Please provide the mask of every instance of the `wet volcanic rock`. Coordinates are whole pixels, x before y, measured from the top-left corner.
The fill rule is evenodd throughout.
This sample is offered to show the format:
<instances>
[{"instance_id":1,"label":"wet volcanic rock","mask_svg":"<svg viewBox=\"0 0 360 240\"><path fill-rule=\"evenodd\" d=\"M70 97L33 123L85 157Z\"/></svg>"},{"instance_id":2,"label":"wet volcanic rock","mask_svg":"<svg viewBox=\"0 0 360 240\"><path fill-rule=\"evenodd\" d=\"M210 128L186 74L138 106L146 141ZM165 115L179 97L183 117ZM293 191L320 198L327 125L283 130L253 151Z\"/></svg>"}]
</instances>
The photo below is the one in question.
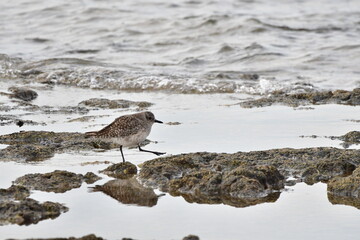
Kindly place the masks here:
<instances>
[{"instance_id":1,"label":"wet volcanic rock","mask_svg":"<svg viewBox=\"0 0 360 240\"><path fill-rule=\"evenodd\" d=\"M348 197L357 198L360 200L360 167L358 167L358 168L354 170L352 174L346 177L338 177L334 178L328 182L328 192L332 195L344 197Z\"/></svg>"},{"instance_id":2,"label":"wet volcanic rock","mask_svg":"<svg viewBox=\"0 0 360 240\"><path fill-rule=\"evenodd\" d=\"M208 203L223 203L235 206L242 207L259 203L259 198L266 198L273 193L281 190L284 186L284 178L276 168L272 166L253 166L231 160L218 163L217 154L201 153L187 154L152 160L144 163L139 176L141 181L148 185L159 188L176 196L181 195L189 202ZM225 157L220 155L220 158Z\"/></svg>"},{"instance_id":3,"label":"wet volcanic rock","mask_svg":"<svg viewBox=\"0 0 360 240\"><path fill-rule=\"evenodd\" d=\"M70 151L90 150L95 148L108 149L117 148L118 145L100 140L91 138L85 138L85 134L81 133L57 132L37 131L24 131L0 136L0 143L11 145L6 148L0 150L0 161L38 161L50 158L56 153Z\"/></svg>"},{"instance_id":4,"label":"wet volcanic rock","mask_svg":"<svg viewBox=\"0 0 360 240\"><path fill-rule=\"evenodd\" d=\"M55 148L39 145L11 145L4 149L0 150L0 159L2 160L6 160L10 161L11 160L28 162L29 161L40 161L53 157L55 152Z\"/></svg>"},{"instance_id":5,"label":"wet volcanic rock","mask_svg":"<svg viewBox=\"0 0 360 240\"><path fill-rule=\"evenodd\" d=\"M0 189L0 202L8 201L13 200L23 200L30 196L30 191L26 188L22 186L13 185L7 189Z\"/></svg>"},{"instance_id":6,"label":"wet volcanic rock","mask_svg":"<svg viewBox=\"0 0 360 240\"><path fill-rule=\"evenodd\" d=\"M279 196L279 190L284 188L284 177L294 177L299 180L311 184L321 181L325 182L337 176L344 176L350 174L360 163L360 150L354 150L331 148L317 148L295 149L285 148L287 149L276 149L264 151L240 152L232 154L216 153L206 153L208 152L184 154L151 160L144 163L139 174L139 178L143 184L176 195L182 195L188 202L209 203L222 203L234 206L247 206L267 201L275 201Z\"/></svg>"},{"instance_id":7,"label":"wet volcanic rock","mask_svg":"<svg viewBox=\"0 0 360 240\"><path fill-rule=\"evenodd\" d=\"M78 188L82 185L83 181L88 180L89 178L89 174L87 177L81 174L76 174L71 172L65 171L55 170L57 171L42 174L38 173L34 174L27 174L24 176L17 178L14 182L14 184L25 187L32 190L32 189L37 190L49 192L62 193L70 190L74 188ZM95 177L91 174L91 180Z\"/></svg>"},{"instance_id":8,"label":"wet volcanic rock","mask_svg":"<svg viewBox=\"0 0 360 240\"><path fill-rule=\"evenodd\" d=\"M327 186L328 193L328 197L329 201L333 204L339 204L352 206L360 209L360 166L350 175L345 177L338 177L331 179L328 183L328 188Z\"/></svg>"},{"instance_id":9,"label":"wet volcanic rock","mask_svg":"<svg viewBox=\"0 0 360 240\"><path fill-rule=\"evenodd\" d=\"M125 179L130 178L136 174L137 174L137 167L133 164L129 162L122 162L120 163L114 164L110 166L105 169L100 171L100 172L112 177L120 179Z\"/></svg>"},{"instance_id":10,"label":"wet volcanic rock","mask_svg":"<svg viewBox=\"0 0 360 240\"><path fill-rule=\"evenodd\" d=\"M84 106L96 108L108 109L127 108L131 107L132 106L136 106L140 108L145 108L149 107L154 104L147 102L143 101L139 102L136 102L122 99L112 100L101 98L94 98L86 100L85 100L79 103L79 106Z\"/></svg>"},{"instance_id":11,"label":"wet volcanic rock","mask_svg":"<svg viewBox=\"0 0 360 240\"><path fill-rule=\"evenodd\" d=\"M341 136L337 138L343 141L342 146L345 148L347 148L354 144L360 144L360 131L352 131L348 133L342 136Z\"/></svg>"},{"instance_id":12,"label":"wet volcanic rock","mask_svg":"<svg viewBox=\"0 0 360 240\"><path fill-rule=\"evenodd\" d=\"M245 108L261 107L265 107L270 106L274 104L282 104L287 106L296 107L307 105L333 104L338 104L355 106L360 105L360 88L357 88L352 91L338 90L332 91L314 92L300 93L292 94L288 94L281 92L274 92L272 95L258 99L241 102L240 105Z\"/></svg>"}]
</instances>

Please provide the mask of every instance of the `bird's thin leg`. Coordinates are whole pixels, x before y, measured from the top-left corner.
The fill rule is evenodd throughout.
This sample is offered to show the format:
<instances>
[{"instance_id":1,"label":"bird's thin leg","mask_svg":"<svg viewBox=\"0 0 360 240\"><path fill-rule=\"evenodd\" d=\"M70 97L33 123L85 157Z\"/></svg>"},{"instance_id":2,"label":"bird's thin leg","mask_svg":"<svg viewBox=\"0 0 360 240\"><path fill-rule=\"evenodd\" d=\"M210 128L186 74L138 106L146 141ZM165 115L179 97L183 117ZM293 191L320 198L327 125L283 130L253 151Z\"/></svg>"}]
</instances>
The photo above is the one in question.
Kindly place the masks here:
<instances>
[{"instance_id":1,"label":"bird's thin leg","mask_svg":"<svg viewBox=\"0 0 360 240\"><path fill-rule=\"evenodd\" d=\"M139 152L140 151L152 153L158 156L161 155L166 154L162 152L157 152L153 151L145 150L140 147L140 145L138 145Z\"/></svg>"},{"instance_id":2,"label":"bird's thin leg","mask_svg":"<svg viewBox=\"0 0 360 240\"><path fill-rule=\"evenodd\" d=\"M122 145L120 145L120 150L122 157L124 163L125 161L125 160L122 149Z\"/></svg>"}]
</instances>

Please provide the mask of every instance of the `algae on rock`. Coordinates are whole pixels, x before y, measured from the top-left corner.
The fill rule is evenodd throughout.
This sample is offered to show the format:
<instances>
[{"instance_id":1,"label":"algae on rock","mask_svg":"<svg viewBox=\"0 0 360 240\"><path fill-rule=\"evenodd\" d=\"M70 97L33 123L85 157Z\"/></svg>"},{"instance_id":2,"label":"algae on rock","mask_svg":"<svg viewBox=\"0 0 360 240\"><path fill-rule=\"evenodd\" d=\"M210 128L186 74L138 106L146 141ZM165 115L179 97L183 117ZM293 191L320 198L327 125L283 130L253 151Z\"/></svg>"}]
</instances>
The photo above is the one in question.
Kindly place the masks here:
<instances>
[{"instance_id":1,"label":"algae on rock","mask_svg":"<svg viewBox=\"0 0 360 240\"><path fill-rule=\"evenodd\" d=\"M120 179L127 179L133 177L136 173L137 175L137 167L133 164L129 162L122 162L120 163L114 164L110 166L105 169L100 171L100 173L103 173L111 177L117 178Z\"/></svg>"},{"instance_id":2,"label":"algae on rock","mask_svg":"<svg viewBox=\"0 0 360 240\"><path fill-rule=\"evenodd\" d=\"M356 106L360 105L360 88L357 88L352 91L338 90L332 91L312 92L288 94L281 92L275 92L269 96L254 100L250 100L239 103L240 106L246 108L261 107L265 107L270 106L274 104L282 104L287 106L296 107L307 105L332 104L338 104Z\"/></svg>"},{"instance_id":3,"label":"algae on rock","mask_svg":"<svg viewBox=\"0 0 360 240\"><path fill-rule=\"evenodd\" d=\"M27 188L22 186L13 185L7 189L0 189L0 202L8 201L13 200L23 200L30 196L30 192Z\"/></svg>"},{"instance_id":4,"label":"algae on rock","mask_svg":"<svg viewBox=\"0 0 360 240\"><path fill-rule=\"evenodd\" d=\"M184 154L159 158L145 162L142 166L139 176L140 181L145 185L162 190L176 196L181 195L189 202L208 203L222 203L234 206L243 207L267 201L274 201L279 197L279 193L284 187L286 177L294 177L300 181L304 181L308 184L313 184L320 181L326 182L337 176L345 176L351 173L360 163L360 150L355 150L317 147L319 148L292 149L288 148L248 152L240 152L232 154L218 153L209 153L205 152Z\"/></svg>"},{"instance_id":5,"label":"algae on rock","mask_svg":"<svg viewBox=\"0 0 360 240\"><path fill-rule=\"evenodd\" d=\"M63 193L70 190L74 188L78 188L82 185L83 181L89 181L92 183L99 179L95 174L91 173L87 173L85 176L81 174L76 174L71 172L65 171L56 170L49 173L39 174L41 173L31 174L27 174L21 177L17 178L13 183L20 186L26 187L31 190L38 190L42 191L59 193Z\"/></svg>"},{"instance_id":6,"label":"algae on rock","mask_svg":"<svg viewBox=\"0 0 360 240\"><path fill-rule=\"evenodd\" d=\"M5 144L9 144L10 146L0 150L0 161L41 161L52 157L56 153L61 153L67 151L73 151L90 150L96 148L108 149L117 148L117 144L107 142L96 139L87 139L83 133L56 132L38 131L23 131L5 135L0 135L0 143Z\"/></svg>"},{"instance_id":7,"label":"algae on rock","mask_svg":"<svg viewBox=\"0 0 360 240\"><path fill-rule=\"evenodd\" d=\"M129 108L131 106L136 106L140 108L147 108L154 104L151 104L153 103L143 101L139 102L136 102L122 99L112 100L101 98L94 98L86 100L85 100L79 103L79 106L83 106L96 108L109 109L125 108Z\"/></svg>"}]
</instances>

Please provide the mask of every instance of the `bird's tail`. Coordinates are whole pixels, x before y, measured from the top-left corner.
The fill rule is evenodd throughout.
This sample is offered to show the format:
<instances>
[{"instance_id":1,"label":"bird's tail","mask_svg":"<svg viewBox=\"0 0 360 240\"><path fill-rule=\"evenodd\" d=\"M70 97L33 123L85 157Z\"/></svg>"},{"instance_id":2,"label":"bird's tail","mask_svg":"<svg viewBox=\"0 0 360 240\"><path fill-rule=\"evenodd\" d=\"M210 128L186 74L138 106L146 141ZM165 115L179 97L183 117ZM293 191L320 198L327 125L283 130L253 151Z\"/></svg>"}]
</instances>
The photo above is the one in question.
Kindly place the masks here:
<instances>
[{"instance_id":1,"label":"bird's tail","mask_svg":"<svg viewBox=\"0 0 360 240\"><path fill-rule=\"evenodd\" d=\"M90 132L85 132L85 138L87 138L91 137L96 136L98 132L97 131L94 131Z\"/></svg>"}]
</instances>

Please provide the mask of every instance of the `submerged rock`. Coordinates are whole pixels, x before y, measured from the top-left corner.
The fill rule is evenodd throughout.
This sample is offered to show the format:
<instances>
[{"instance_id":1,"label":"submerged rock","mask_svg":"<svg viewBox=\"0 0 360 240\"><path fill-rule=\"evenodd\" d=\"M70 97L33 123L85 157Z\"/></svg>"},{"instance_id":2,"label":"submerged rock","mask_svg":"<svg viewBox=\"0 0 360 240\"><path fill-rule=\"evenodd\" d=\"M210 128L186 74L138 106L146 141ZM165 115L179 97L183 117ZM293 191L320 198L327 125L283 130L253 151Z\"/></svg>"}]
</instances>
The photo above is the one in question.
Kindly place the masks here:
<instances>
[{"instance_id":1,"label":"submerged rock","mask_svg":"<svg viewBox=\"0 0 360 240\"><path fill-rule=\"evenodd\" d=\"M100 191L122 203L127 204L135 204L135 205L151 207L157 204L158 197L153 190L154 189L143 187L134 177L129 179L120 179L112 180L101 186L98 185L94 187L93 191Z\"/></svg>"},{"instance_id":2,"label":"submerged rock","mask_svg":"<svg viewBox=\"0 0 360 240\"><path fill-rule=\"evenodd\" d=\"M123 108L128 108L132 106L136 106L140 108L147 108L154 104L147 102L143 101L139 102L131 101L122 99L112 100L101 98L93 98L81 102L80 101L79 106L84 106L96 108L110 109Z\"/></svg>"},{"instance_id":3,"label":"submerged rock","mask_svg":"<svg viewBox=\"0 0 360 240\"><path fill-rule=\"evenodd\" d=\"M8 202L0 202L0 225L11 224L26 225L35 224L42 220L48 219L49 218L53 219L57 217L62 213L68 211L68 208L59 203L49 202L39 203L38 201L29 198L16 202L12 201Z\"/></svg>"},{"instance_id":4,"label":"submerged rock","mask_svg":"<svg viewBox=\"0 0 360 240\"><path fill-rule=\"evenodd\" d=\"M301 93L291 94L287 94L280 92L275 92L268 97L264 97L259 99L246 101L240 103L240 107L241 106L245 108L262 107L270 106L274 104L281 104L293 107L297 107L305 105L309 105L330 104L335 104L350 105L355 106L360 105L360 88L357 88L352 91L338 90L334 91L314 92Z\"/></svg>"},{"instance_id":5,"label":"submerged rock","mask_svg":"<svg viewBox=\"0 0 360 240\"><path fill-rule=\"evenodd\" d=\"M82 185L83 181L89 181L89 178L93 183L99 179L95 174L91 173L87 173L85 176L81 174L76 174L71 172L65 171L55 170L57 171L42 174L38 173L34 174L26 174L25 176L17 178L14 182L15 185L23 186L31 189L49 192L62 193L70 190L74 188L78 188Z\"/></svg>"},{"instance_id":6,"label":"submerged rock","mask_svg":"<svg viewBox=\"0 0 360 240\"><path fill-rule=\"evenodd\" d=\"M100 172L112 177L120 179L125 179L130 178L136 174L137 174L137 167L133 164L129 162L122 162L120 163L114 164L110 166L105 169L100 171Z\"/></svg>"}]
</instances>

